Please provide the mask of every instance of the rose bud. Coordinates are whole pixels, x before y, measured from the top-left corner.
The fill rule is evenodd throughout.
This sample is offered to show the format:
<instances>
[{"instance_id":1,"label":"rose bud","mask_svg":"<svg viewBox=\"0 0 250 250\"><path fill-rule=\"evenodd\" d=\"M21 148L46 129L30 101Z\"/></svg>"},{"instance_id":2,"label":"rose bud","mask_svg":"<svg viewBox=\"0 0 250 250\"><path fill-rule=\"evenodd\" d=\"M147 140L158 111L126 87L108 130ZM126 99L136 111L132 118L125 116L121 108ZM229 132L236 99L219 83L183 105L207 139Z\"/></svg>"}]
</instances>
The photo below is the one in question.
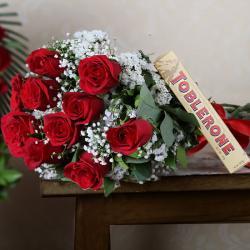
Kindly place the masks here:
<instances>
[{"instance_id":1,"label":"rose bud","mask_svg":"<svg viewBox=\"0 0 250 250\"><path fill-rule=\"evenodd\" d=\"M121 74L121 67L116 61L108 59L107 55L97 55L87 58L81 60L78 69L80 80L80 86L83 91L89 94L95 95L100 94L106 93L118 85L119 77L120 72Z\"/></svg>"},{"instance_id":2,"label":"rose bud","mask_svg":"<svg viewBox=\"0 0 250 250\"><path fill-rule=\"evenodd\" d=\"M56 146L61 146L67 143L69 147L73 145L77 140L79 136L79 130L76 126L68 117L65 113L61 112L56 112L58 113L49 114L44 116L44 133L45 131L47 137L49 138L51 145Z\"/></svg>"},{"instance_id":3,"label":"rose bud","mask_svg":"<svg viewBox=\"0 0 250 250\"><path fill-rule=\"evenodd\" d=\"M0 27L0 41L4 39L6 35L6 33L5 29L1 26Z\"/></svg>"},{"instance_id":4,"label":"rose bud","mask_svg":"<svg viewBox=\"0 0 250 250\"><path fill-rule=\"evenodd\" d=\"M8 91L8 86L5 81L1 78L0 79L0 95L6 94Z\"/></svg>"},{"instance_id":5,"label":"rose bud","mask_svg":"<svg viewBox=\"0 0 250 250\"><path fill-rule=\"evenodd\" d=\"M129 155L137 151L138 147L140 147L147 143L150 139L152 137L153 129L152 125L147 121L142 119L131 119L122 125L122 126L114 128L110 128L107 132L107 139L110 144L113 151L116 152L120 153L124 155Z\"/></svg>"},{"instance_id":6,"label":"rose bud","mask_svg":"<svg viewBox=\"0 0 250 250\"><path fill-rule=\"evenodd\" d=\"M58 77L63 73L64 69L59 67L60 56L58 52L50 50L46 48L40 48L40 49L33 51L28 57L26 61L31 71L35 73L40 75L45 76L52 78L54 78Z\"/></svg>"},{"instance_id":7,"label":"rose bud","mask_svg":"<svg viewBox=\"0 0 250 250\"><path fill-rule=\"evenodd\" d=\"M103 100L95 96L92 96L85 93L69 92L63 95L63 109L64 111L71 120L77 121L78 124L87 124L98 119L100 116L104 109L104 104Z\"/></svg>"},{"instance_id":8,"label":"rose bud","mask_svg":"<svg viewBox=\"0 0 250 250\"><path fill-rule=\"evenodd\" d=\"M51 109L52 108L56 106L56 99L55 99L59 89L59 86L57 82L53 80L43 80L39 78L29 77L27 79L23 85L21 92L21 99L23 104L26 109L32 110L36 109L44 111L46 110L48 105Z\"/></svg>"},{"instance_id":9,"label":"rose bud","mask_svg":"<svg viewBox=\"0 0 250 250\"><path fill-rule=\"evenodd\" d=\"M16 157L22 157L24 154L24 148L25 144L29 137L29 135L34 133L33 123L34 121L34 117L26 113L22 112L11 112L1 118L1 127L4 139L12 155Z\"/></svg>"},{"instance_id":10,"label":"rose bud","mask_svg":"<svg viewBox=\"0 0 250 250\"><path fill-rule=\"evenodd\" d=\"M103 183L104 176L107 174L110 168L110 165L104 165L104 166L94 162L92 158L93 156L92 154L85 152L80 155L80 161L76 162L72 162L65 166L64 171L64 176L70 179L74 182L78 184L81 188L85 189L89 189L98 190L102 187Z\"/></svg>"},{"instance_id":11,"label":"rose bud","mask_svg":"<svg viewBox=\"0 0 250 250\"><path fill-rule=\"evenodd\" d=\"M1 46L0 47L0 72L3 71L7 68L8 68L11 62L11 58L10 54L8 50Z\"/></svg>"},{"instance_id":12,"label":"rose bud","mask_svg":"<svg viewBox=\"0 0 250 250\"><path fill-rule=\"evenodd\" d=\"M52 152L57 154L62 152L63 151L63 147L53 147L50 143L46 144L45 145L43 141L36 138L30 138L26 141L24 149L24 160L27 167L31 170L33 170L38 167L43 163L47 163L51 164L53 163L57 163L60 161L55 154L53 158Z\"/></svg>"},{"instance_id":13,"label":"rose bud","mask_svg":"<svg viewBox=\"0 0 250 250\"><path fill-rule=\"evenodd\" d=\"M20 74L16 74L11 80L12 89L11 93L10 104L11 111L22 111L20 110L24 107L23 106L21 99L20 94L22 87L23 83L23 79Z\"/></svg>"}]
</instances>

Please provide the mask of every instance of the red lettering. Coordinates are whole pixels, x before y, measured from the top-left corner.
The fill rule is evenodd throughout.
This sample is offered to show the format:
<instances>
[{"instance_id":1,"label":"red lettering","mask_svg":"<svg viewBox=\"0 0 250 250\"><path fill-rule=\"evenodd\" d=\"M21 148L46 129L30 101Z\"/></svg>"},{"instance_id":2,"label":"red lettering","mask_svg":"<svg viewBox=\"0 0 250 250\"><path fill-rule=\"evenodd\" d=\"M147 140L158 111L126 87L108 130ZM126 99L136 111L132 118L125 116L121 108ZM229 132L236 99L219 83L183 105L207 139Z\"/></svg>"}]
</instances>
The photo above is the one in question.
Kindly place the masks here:
<instances>
[{"instance_id":1,"label":"red lettering","mask_svg":"<svg viewBox=\"0 0 250 250\"><path fill-rule=\"evenodd\" d=\"M210 125L214 124L214 120L212 116L210 115L206 117L202 120L203 125L204 124L207 129L211 128L210 127Z\"/></svg>"},{"instance_id":2,"label":"red lettering","mask_svg":"<svg viewBox=\"0 0 250 250\"><path fill-rule=\"evenodd\" d=\"M221 130L219 126L217 125L213 125L210 129L210 134L213 136L218 136L221 132Z\"/></svg>"},{"instance_id":3,"label":"red lettering","mask_svg":"<svg viewBox=\"0 0 250 250\"><path fill-rule=\"evenodd\" d=\"M226 145L222 148L222 152L223 151L225 155L227 155L232 151L236 150L235 149L231 143L230 143Z\"/></svg>"},{"instance_id":4,"label":"red lettering","mask_svg":"<svg viewBox=\"0 0 250 250\"><path fill-rule=\"evenodd\" d=\"M221 147L227 143L229 142L225 135L226 134L223 134L221 135L214 140L218 143L218 145Z\"/></svg>"},{"instance_id":5,"label":"red lettering","mask_svg":"<svg viewBox=\"0 0 250 250\"><path fill-rule=\"evenodd\" d=\"M183 93L187 93L185 92L189 91L190 87L188 82L186 81L182 81L179 85L179 91Z\"/></svg>"},{"instance_id":6,"label":"red lettering","mask_svg":"<svg viewBox=\"0 0 250 250\"><path fill-rule=\"evenodd\" d=\"M196 112L196 114L200 120L207 114L209 114L209 113L206 107L204 107L202 108Z\"/></svg>"},{"instance_id":7,"label":"red lettering","mask_svg":"<svg viewBox=\"0 0 250 250\"><path fill-rule=\"evenodd\" d=\"M180 81L181 80L186 80L187 78L183 71L180 71L178 76L170 81L173 85Z\"/></svg>"},{"instance_id":8,"label":"red lettering","mask_svg":"<svg viewBox=\"0 0 250 250\"><path fill-rule=\"evenodd\" d=\"M201 103L200 99L198 99L191 104L190 105L194 112L195 111L197 110L197 105Z\"/></svg>"},{"instance_id":9,"label":"red lettering","mask_svg":"<svg viewBox=\"0 0 250 250\"><path fill-rule=\"evenodd\" d=\"M195 94L194 90L191 90L191 91L184 95L184 97L188 103L192 103L197 97L196 92Z\"/></svg>"}]
</instances>

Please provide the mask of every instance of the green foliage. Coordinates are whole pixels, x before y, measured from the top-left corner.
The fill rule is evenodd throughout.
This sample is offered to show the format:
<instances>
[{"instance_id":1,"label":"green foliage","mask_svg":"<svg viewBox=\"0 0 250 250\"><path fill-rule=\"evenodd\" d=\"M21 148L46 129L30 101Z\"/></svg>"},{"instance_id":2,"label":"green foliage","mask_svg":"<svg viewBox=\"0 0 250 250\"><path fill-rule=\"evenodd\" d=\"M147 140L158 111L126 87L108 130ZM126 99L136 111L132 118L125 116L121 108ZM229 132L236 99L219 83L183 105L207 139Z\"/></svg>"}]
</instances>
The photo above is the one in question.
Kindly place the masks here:
<instances>
[{"instance_id":1,"label":"green foliage","mask_svg":"<svg viewBox=\"0 0 250 250\"><path fill-rule=\"evenodd\" d=\"M14 183L21 178L21 173L19 171L12 169L3 169L1 170L0 171L0 185L5 186L12 185L10 184Z\"/></svg>"},{"instance_id":2,"label":"green foliage","mask_svg":"<svg viewBox=\"0 0 250 250\"><path fill-rule=\"evenodd\" d=\"M239 119L243 119L250 120L250 103L248 103L243 106L233 105L227 104L223 104L223 106L229 114L229 118Z\"/></svg>"},{"instance_id":3,"label":"green foliage","mask_svg":"<svg viewBox=\"0 0 250 250\"><path fill-rule=\"evenodd\" d=\"M105 177L104 180L104 193L105 197L108 197L115 189L115 181L109 178L110 177Z\"/></svg>"},{"instance_id":4,"label":"green foliage","mask_svg":"<svg viewBox=\"0 0 250 250\"><path fill-rule=\"evenodd\" d=\"M20 172L18 171L7 167L9 156L8 150L7 149L4 143L1 139L1 136L0 139L0 200L8 198L7 197L7 189L14 185L21 177L22 176Z\"/></svg>"},{"instance_id":5,"label":"green foliage","mask_svg":"<svg viewBox=\"0 0 250 250\"><path fill-rule=\"evenodd\" d=\"M131 164L132 174L136 179L138 182L141 181L145 181L149 178L150 178L152 172L151 163L149 162L150 163L138 164Z\"/></svg>"},{"instance_id":6,"label":"green foliage","mask_svg":"<svg viewBox=\"0 0 250 250\"><path fill-rule=\"evenodd\" d=\"M192 125L196 127L199 127L199 124L195 116L191 113L186 112L186 111L179 107L175 108L172 107L168 105L164 107L164 108L167 112L171 114L178 120Z\"/></svg>"},{"instance_id":7,"label":"green foliage","mask_svg":"<svg viewBox=\"0 0 250 250\"><path fill-rule=\"evenodd\" d=\"M181 146L180 145L177 149L176 157L178 162L179 162L181 166L186 167L188 162L187 159L185 148Z\"/></svg>"},{"instance_id":8,"label":"green foliage","mask_svg":"<svg viewBox=\"0 0 250 250\"><path fill-rule=\"evenodd\" d=\"M151 158L146 159L144 158L135 158L127 156L126 156L124 161L128 164L133 163L137 164L146 163L152 160L151 159Z\"/></svg>"},{"instance_id":9,"label":"green foliage","mask_svg":"<svg viewBox=\"0 0 250 250\"><path fill-rule=\"evenodd\" d=\"M144 119L149 120L154 124L157 124L159 120L161 112L161 111L157 105L155 104L154 99L150 91L146 85L144 84L141 88L140 95L140 99L138 107L138 116Z\"/></svg>"},{"instance_id":10,"label":"green foliage","mask_svg":"<svg viewBox=\"0 0 250 250\"><path fill-rule=\"evenodd\" d=\"M122 157L117 157L119 156L115 155L114 159L117 164L125 170L127 170L129 167L124 161Z\"/></svg>"},{"instance_id":11,"label":"green foliage","mask_svg":"<svg viewBox=\"0 0 250 250\"><path fill-rule=\"evenodd\" d=\"M168 156L165 160L165 165L168 169L175 170L176 168L176 160L175 156L171 153L169 151Z\"/></svg>"},{"instance_id":12,"label":"green foliage","mask_svg":"<svg viewBox=\"0 0 250 250\"><path fill-rule=\"evenodd\" d=\"M173 123L173 119L165 112L165 116L160 126L161 135L166 145L166 146L171 147L175 140L175 136L173 132L174 127Z\"/></svg>"}]
</instances>

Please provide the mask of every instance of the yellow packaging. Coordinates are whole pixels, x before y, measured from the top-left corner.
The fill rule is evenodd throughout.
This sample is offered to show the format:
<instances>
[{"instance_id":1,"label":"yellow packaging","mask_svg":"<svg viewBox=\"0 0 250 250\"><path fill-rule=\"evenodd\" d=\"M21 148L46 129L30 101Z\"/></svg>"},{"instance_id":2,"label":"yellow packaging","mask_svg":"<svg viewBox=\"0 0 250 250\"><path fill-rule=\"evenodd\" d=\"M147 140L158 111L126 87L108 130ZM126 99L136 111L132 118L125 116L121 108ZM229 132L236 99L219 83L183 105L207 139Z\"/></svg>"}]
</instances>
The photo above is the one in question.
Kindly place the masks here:
<instances>
[{"instance_id":1,"label":"yellow packaging","mask_svg":"<svg viewBox=\"0 0 250 250\"><path fill-rule=\"evenodd\" d=\"M167 84L172 90L183 106L188 112L193 113L199 122L201 131L214 150L230 173L237 171L249 162L249 158L245 151L243 150L238 142L210 103L205 97L177 57L174 52L170 52L155 61L155 66Z\"/></svg>"}]
</instances>

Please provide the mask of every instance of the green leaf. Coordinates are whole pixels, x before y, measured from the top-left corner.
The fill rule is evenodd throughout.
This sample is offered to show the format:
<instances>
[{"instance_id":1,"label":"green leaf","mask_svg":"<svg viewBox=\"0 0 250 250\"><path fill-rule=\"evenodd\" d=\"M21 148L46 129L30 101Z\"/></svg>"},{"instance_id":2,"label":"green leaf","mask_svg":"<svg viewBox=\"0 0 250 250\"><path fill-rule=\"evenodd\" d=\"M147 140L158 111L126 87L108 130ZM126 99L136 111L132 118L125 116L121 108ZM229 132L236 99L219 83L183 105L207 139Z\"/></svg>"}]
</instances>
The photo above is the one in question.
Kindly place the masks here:
<instances>
[{"instance_id":1,"label":"green leaf","mask_svg":"<svg viewBox=\"0 0 250 250\"><path fill-rule=\"evenodd\" d=\"M147 86L145 84L141 87L140 96L140 100L138 108L138 116L144 119L148 119L154 121L152 122L157 123L159 119L161 112L161 110L157 107L155 103L152 95Z\"/></svg>"},{"instance_id":2,"label":"green leaf","mask_svg":"<svg viewBox=\"0 0 250 250\"><path fill-rule=\"evenodd\" d=\"M155 85L155 81L154 81L152 76L151 73L145 70L143 70L142 74L143 74L146 85L150 88L151 86Z\"/></svg>"},{"instance_id":3,"label":"green leaf","mask_svg":"<svg viewBox=\"0 0 250 250\"><path fill-rule=\"evenodd\" d=\"M160 129L162 137L165 143L168 147L172 146L175 140L175 137L173 131L174 126L173 125L173 121L171 117L165 112L165 116L160 126Z\"/></svg>"},{"instance_id":4,"label":"green leaf","mask_svg":"<svg viewBox=\"0 0 250 250\"><path fill-rule=\"evenodd\" d=\"M151 161L151 160L149 157L148 159L142 158L131 158L133 157L126 156L124 161L129 164L132 163L138 164L145 163Z\"/></svg>"},{"instance_id":5,"label":"green leaf","mask_svg":"<svg viewBox=\"0 0 250 250\"><path fill-rule=\"evenodd\" d=\"M139 152L140 151L137 151L129 155L129 157L136 158L136 159L141 158L145 155L145 152L142 151L141 155Z\"/></svg>"},{"instance_id":6,"label":"green leaf","mask_svg":"<svg viewBox=\"0 0 250 250\"><path fill-rule=\"evenodd\" d=\"M134 89L130 89L126 90L126 91L129 96L133 96L135 91Z\"/></svg>"},{"instance_id":7,"label":"green leaf","mask_svg":"<svg viewBox=\"0 0 250 250\"><path fill-rule=\"evenodd\" d=\"M169 106L165 106L164 109L170 113L174 115L180 120L184 122L191 123L191 124L196 126L199 127L199 124L195 116L191 113L189 113L184 110L180 108L173 108Z\"/></svg>"},{"instance_id":8,"label":"green leaf","mask_svg":"<svg viewBox=\"0 0 250 250\"><path fill-rule=\"evenodd\" d=\"M185 148L181 146L180 145L177 149L177 155L176 153L177 161L182 165L180 166L186 167L188 162L187 160Z\"/></svg>"},{"instance_id":9,"label":"green leaf","mask_svg":"<svg viewBox=\"0 0 250 250\"><path fill-rule=\"evenodd\" d=\"M118 157L116 154L114 158L115 162L117 162L118 163L120 167L121 167L125 170L126 170L130 167L124 162L122 157Z\"/></svg>"},{"instance_id":10,"label":"green leaf","mask_svg":"<svg viewBox=\"0 0 250 250\"><path fill-rule=\"evenodd\" d=\"M6 158L3 156L1 156L0 159L0 170L4 169L4 168L6 164Z\"/></svg>"},{"instance_id":11,"label":"green leaf","mask_svg":"<svg viewBox=\"0 0 250 250\"><path fill-rule=\"evenodd\" d=\"M169 154L167 158L165 160L165 166L169 168L174 170L176 167L176 160L174 155L173 154Z\"/></svg>"},{"instance_id":12,"label":"green leaf","mask_svg":"<svg viewBox=\"0 0 250 250\"><path fill-rule=\"evenodd\" d=\"M115 181L110 179L109 177L105 177L104 180L104 193L105 197L108 197L115 189Z\"/></svg>"},{"instance_id":13,"label":"green leaf","mask_svg":"<svg viewBox=\"0 0 250 250\"><path fill-rule=\"evenodd\" d=\"M8 184L4 177L3 176L2 177L0 172L0 174L0 188L1 186L4 187L8 185Z\"/></svg>"},{"instance_id":14,"label":"green leaf","mask_svg":"<svg viewBox=\"0 0 250 250\"><path fill-rule=\"evenodd\" d=\"M9 184L13 183L17 181L21 178L22 174L18 171L13 169L5 169L0 171L0 177L3 179Z\"/></svg>"},{"instance_id":15,"label":"green leaf","mask_svg":"<svg viewBox=\"0 0 250 250\"><path fill-rule=\"evenodd\" d=\"M60 178L61 181L66 182L72 182L72 180L68 178L63 176L63 177Z\"/></svg>"},{"instance_id":16,"label":"green leaf","mask_svg":"<svg viewBox=\"0 0 250 250\"><path fill-rule=\"evenodd\" d=\"M139 106L140 102L140 95L137 95L135 99L134 106L137 107Z\"/></svg>"},{"instance_id":17,"label":"green leaf","mask_svg":"<svg viewBox=\"0 0 250 250\"><path fill-rule=\"evenodd\" d=\"M132 173L135 177L137 180L138 181L144 181L151 177L152 171L151 164L149 163L147 164L133 164L132 167Z\"/></svg>"},{"instance_id":18,"label":"green leaf","mask_svg":"<svg viewBox=\"0 0 250 250\"><path fill-rule=\"evenodd\" d=\"M232 115L231 113L232 118L239 118L240 111L241 112L250 112L250 103L247 103L247 104L241 107L241 106L235 109L232 113Z\"/></svg>"},{"instance_id":19,"label":"green leaf","mask_svg":"<svg viewBox=\"0 0 250 250\"><path fill-rule=\"evenodd\" d=\"M151 63L149 56L145 55L142 50L139 50L140 53L145 60L149 63Z\"/></svg>"}]
</instances>

